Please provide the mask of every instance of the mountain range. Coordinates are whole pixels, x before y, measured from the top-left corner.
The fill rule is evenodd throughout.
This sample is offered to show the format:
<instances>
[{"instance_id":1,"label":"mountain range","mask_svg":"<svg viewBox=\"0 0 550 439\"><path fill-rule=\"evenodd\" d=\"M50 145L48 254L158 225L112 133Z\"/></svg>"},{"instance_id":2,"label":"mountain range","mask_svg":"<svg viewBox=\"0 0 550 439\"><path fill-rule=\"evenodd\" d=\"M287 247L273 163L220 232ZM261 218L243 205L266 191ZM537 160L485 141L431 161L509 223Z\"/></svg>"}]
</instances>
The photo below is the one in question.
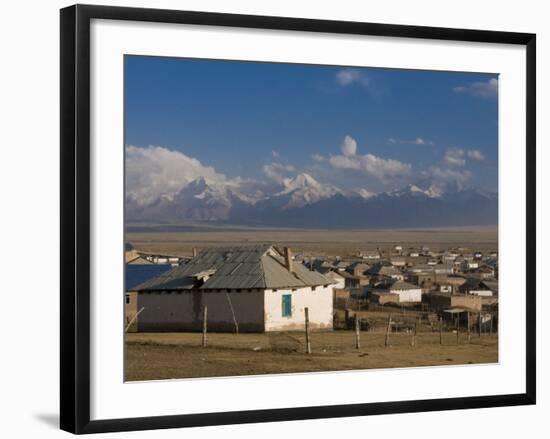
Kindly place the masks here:
<instances>
[{"instance_id":1,"label":"mountain range","mask_svg":"<svg viewBox=\"0 0 550 439\"><path fill-rule=\"evenodd\" d=\"M428 183L407 186L399 190L372 194L364 189L345 191L330 185L322 184L305 172L293 178L285 179L280 190L268 195L252 197L241 192L238 187L216 182L210 182L201 177L190 182L175 194L162 196L150 204L142 205L131 199L126 200L126 221L154 221L180 223L191 222L212 222L256 226L312 228L380 228L437 227L498 224L498 194L471 189L462 189L456 184L436 185Z\"/></svg>"}]
</instances>

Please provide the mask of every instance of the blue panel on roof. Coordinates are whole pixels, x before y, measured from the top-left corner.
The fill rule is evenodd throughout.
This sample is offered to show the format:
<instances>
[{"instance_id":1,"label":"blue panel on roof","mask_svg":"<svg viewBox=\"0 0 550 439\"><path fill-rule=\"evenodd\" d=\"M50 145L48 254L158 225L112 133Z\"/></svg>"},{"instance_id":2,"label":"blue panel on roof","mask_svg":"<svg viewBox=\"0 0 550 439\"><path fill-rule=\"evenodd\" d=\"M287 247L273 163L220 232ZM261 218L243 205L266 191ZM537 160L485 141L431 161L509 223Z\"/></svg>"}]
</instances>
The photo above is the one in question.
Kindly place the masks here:
<instances>
[{"instance_id":1,"label":"blue panel on roof","mask_svg":"<svg viewBox=\"0 0 550 439\"><path fill-rule=\"evenodd\" d=\"M126 290L129 291L136 287L138 285L146 281L154 278L164 273L173 268L171 265L167 264L134 265L130 264L126 264L125 270Z\"/></svg>"}]
</instances>

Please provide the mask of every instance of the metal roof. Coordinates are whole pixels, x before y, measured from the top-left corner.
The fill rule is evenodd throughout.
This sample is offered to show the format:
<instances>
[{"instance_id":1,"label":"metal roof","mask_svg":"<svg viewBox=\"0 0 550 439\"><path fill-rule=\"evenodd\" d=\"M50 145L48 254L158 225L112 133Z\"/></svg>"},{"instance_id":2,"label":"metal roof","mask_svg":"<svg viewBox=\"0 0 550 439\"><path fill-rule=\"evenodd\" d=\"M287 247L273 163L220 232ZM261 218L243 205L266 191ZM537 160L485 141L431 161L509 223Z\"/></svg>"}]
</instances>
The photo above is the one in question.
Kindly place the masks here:
<instances>
[{"instance_id":1,"label":"metal roof","mask_svg":"<svg viewBox=\"0 0 550 439\"><path fill-rule=\"evenodd\" d=\"M395 275L401 273L396 268L390 265L379 264L375 264L371 268L367 270L367 273L373 275L383 275L388 276Z\"/></svg>"},{"instance_id":2,"label":"metal roof","mask_svg":"<svg viewBox=\"0 0 550 439\"><path fill-rule=\"evenodd\" d=\"M164 273L172 269L172 266L168 264L157 264L143 265L139 264L133 265L128 263L125 267L125 287L126 291L130 291L139 285Z\"/></svg>"},{"instance_id":3,"label":"metal roof","mask_svg":"<svg viewBox=\"0 0 550 439\"><path fill-rule=\"evenodd\" d=\"M191 289L195 288L206 289L255 289L315 286L333 284L330 280L318 272L310 271L298 262L293 262L293 272L288 271L284 263L284 258L268 243L258 245L223 247L204 249L187 263L140 285L139 290ZM211 269L211 274L203 277L203 282L196 278L198 274Z\"/></svg>"}]
</instances>

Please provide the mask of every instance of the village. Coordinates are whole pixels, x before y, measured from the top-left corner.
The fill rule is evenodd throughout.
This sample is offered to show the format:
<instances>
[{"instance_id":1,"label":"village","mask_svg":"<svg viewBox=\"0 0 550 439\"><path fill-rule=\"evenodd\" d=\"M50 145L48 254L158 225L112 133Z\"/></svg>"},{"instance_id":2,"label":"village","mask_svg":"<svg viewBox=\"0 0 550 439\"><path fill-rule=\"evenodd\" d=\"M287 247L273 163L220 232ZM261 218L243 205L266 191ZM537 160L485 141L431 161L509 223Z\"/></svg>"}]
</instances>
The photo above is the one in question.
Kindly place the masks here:
<instances>
[{"instance_id":1,"label":"village","mask_svg":"<svg viewBox=\"0 0 550 439\"><path fill-rule=\"evenodd\" d=\"M139 250L128 244L126 250L125 322L127 358L126 380L360 369L391 367L498 362L498 254L496 249L456 247L431 249L426 245L397 245L367 249L329 257L321 253L296 251L279 243L222 244L195 248L185 255L158 254Z\"/></svg>"}]
</instances>

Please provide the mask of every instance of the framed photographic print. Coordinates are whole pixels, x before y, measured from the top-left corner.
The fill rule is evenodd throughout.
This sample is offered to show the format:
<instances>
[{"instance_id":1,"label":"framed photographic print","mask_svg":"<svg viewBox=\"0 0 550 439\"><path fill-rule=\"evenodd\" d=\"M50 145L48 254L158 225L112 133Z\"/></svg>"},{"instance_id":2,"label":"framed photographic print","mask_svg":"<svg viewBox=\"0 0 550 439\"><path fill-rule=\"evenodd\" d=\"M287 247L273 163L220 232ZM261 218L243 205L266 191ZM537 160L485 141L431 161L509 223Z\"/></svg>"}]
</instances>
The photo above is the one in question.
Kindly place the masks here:
<instances>
[{"instance_id":1,"label":"framed photographic print","mask_svg":"<svg viewBox=\"0 0 550 439\"><path fill-rule=\"evenodd\" d=\"M195 12L76 5L61 12L61 428L74 433L86 433L535 404L535 40L534 34Z\"/></svg>"}]
</instances>

